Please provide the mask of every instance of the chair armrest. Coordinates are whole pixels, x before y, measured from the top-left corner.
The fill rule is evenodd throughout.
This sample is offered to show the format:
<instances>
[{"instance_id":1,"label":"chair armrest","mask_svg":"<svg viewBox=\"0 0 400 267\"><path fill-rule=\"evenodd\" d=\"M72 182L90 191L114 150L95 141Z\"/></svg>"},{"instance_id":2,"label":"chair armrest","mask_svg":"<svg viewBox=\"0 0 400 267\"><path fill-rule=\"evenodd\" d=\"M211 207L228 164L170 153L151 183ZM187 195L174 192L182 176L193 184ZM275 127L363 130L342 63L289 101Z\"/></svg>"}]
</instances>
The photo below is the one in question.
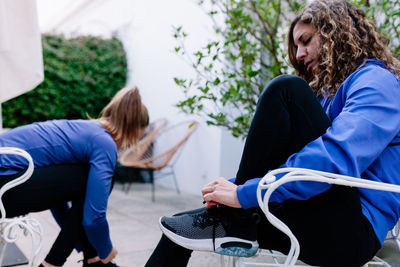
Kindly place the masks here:
<instances>
[{"instance_id":1,"label":"chair armrest","mask_svg":"<svg viewBox=\"0 0 400 267\"><path fill-rule=\"evenodd\" d=\"M285 266L293 266L297 260L300 252L300 246L298 241L287 225L280 220L269 211L268 204L271 195L279 186L288 182L297 181L313 181L355 187L365 188L400 193L400 185L395 185L358 178L326 172L299 168L282 168L271 171L262 178L257 189L257 198L260 208L262 209L270 223L287 235L290 239L291 244L291 248L288 254L287 260L285 262ZM276 174L287 173L278 180L276 180ZM263 198L262 196L262 190L267 190Z\"/></svg>"},{"instance_id":2,"label":"chair armrest","mask_svg":"<svg viewBox=\"0 0 400 267\"><path fill-rule=\"evenodd\" d=\"M17 186L27 181L31 176L34 170L34 164L32 159L30 155L25 151L21 149L12 147L0 147L0 154L11 154L21 156L25 158L28 162L28 167L24 173L22 175L3 185L0 190L0 207L1 217L0 219L2 220L6 218L6 212L2 201L2 197L4 193L8 190Z\"/></svg>"}]
</instances>

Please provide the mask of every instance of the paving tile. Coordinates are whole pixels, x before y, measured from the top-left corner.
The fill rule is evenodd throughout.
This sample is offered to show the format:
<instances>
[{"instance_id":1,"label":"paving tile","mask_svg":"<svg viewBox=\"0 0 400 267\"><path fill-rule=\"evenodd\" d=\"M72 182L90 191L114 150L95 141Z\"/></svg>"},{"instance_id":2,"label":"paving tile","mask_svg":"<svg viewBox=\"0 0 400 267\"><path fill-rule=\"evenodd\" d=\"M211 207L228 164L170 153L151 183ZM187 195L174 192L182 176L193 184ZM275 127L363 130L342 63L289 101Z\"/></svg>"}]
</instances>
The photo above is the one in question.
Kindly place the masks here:
<instances>
[{"instance_id":1,"label":"paving tile","mask_svg":"<svg viewBox=\"0 0 400 267\"><path fill-rule=\"evenodd\" d=\"M156 186L156 202L151 202L151 187L147 184L136 184L132 185L131 190L127 193L123 191L121 185L116 184L114 189L109 199L107 216L110 227L111 236L114 245L120 253L116 256L116 261L120 266L131 267L143 267L153 250L156 246L161 236L161 232L158 225L159 217L165 215L169 215L186 210L189 210L201 207L202 199L199 195L179 194L175 191ZM31 214L31 216L39 220L45 232L43 239L43 247L38 258L40 261L44 259L58 233L59 228L53 219L49 211ZM188 265L190 267L209 267L220 266L220 256L214 253L202 252L193 252ZM386 242L382 251L378 254L387 260L391 263L393 267L400 267L400 260L398 248L392 243ZM31 244L31 239L22 236L17 242L18 246L28 258L30 254ZM78 261L82 259L82 255L74 251L71 255L64 266L70 267L83 266ZM261 261L258 257L249 261Z\"/></svg>"},{"instance_id":2,"label":"paving tile","mask_svg":"<svg viewBox=\"0 0 400 267\"><path fill-rule=\"evenodd\" d=\"M107 216L110 227L111 238L119 253L115 261L122 266L131 267L144 265L161 237L161 232L158 225L159 218L164 215L170 215L184 210L188 210L200 207L202 200L200 195L196 196L183 193L179 194L175 191L159 187L156 188L156 200L152 203L151 196L151 188L146 184L133 184L128 194L123 191L121 186L117 184L114 189L109 199ZM32 213L31 216L39 220L44 230L43 247L38 257L39 261L43 260L50 249L59 231L59 228L53 219L49 211L37 213ZM30 238L22 237L16 243L26 256L30 256L31 242ZM69 267L81 266L81 263L76 263L82 259L82 255L74 251L68 259L64 266ZM201 266L196 264L196 255L193 256L194 266ZM210 259L214 258L210 252ZM205 259L202 255L201 259Z\"/></svg>"}]
</instances>

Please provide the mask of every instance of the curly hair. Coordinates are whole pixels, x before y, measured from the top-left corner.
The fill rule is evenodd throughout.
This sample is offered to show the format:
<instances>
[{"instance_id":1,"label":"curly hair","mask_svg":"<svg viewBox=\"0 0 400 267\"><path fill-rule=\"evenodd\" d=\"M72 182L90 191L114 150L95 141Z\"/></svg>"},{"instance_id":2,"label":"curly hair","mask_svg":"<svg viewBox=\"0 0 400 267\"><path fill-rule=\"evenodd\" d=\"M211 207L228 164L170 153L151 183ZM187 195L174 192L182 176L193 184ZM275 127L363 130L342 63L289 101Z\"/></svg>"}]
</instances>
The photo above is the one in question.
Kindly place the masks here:
<instances>
[{"instance_id":1,"label":"curly hair","mask_svg":"<svg viewBox=\"0 0 400 267\"><path fill-rule=\"evenodd\" d=\"M374 58L379 60L392 72L400 79L400 62L393 54L388 45L388 40L382 35L378 31L375 23L368 19L364 11L355 7L351 4L344 0L315 0L308 6L295 18L291 24L288 35L288 52L290 61L299 76L306 80L317 95L333 96L339 87L350 74L364 65L367 59ZM294 43L293 34L294 27L300 22L313 25L320 38L320 43L318 59L318 73L313 74L307 71L303 63L296 60L297 47ZM329 93L326 92L328 87Z\"/></svg>"}]
</instances>

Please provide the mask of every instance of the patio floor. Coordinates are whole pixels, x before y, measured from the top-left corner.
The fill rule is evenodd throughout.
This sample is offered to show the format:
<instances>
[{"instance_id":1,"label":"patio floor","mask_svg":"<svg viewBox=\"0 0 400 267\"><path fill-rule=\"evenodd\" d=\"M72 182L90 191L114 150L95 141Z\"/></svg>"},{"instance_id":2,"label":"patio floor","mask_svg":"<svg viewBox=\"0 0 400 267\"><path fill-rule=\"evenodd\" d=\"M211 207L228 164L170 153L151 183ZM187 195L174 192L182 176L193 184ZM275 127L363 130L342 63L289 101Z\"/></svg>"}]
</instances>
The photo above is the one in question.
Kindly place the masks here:
<instances>
[{"instance_id":1,"label":"patio floor","mask_svg":"<svg viewBox=\"0 0 400 267\"><path fill-rule=\"evenodd\" d=\"M202 203L202 197L182 193L178 195L176 191L159 187L156 187L155 202L151 202L151 189L149 184L133 184L129 192L125 192L120 184L116 184L109 200L109 206L107 214L113 244L117 249L119 253L114 261L120 266L131 267L143 267L157 244L161 234L158 224L159 217L166 215L171 215L175 213L201 207ZM49 211L32 214L33 217L39 220L43 227L44 231L43 247L39 256L39 261L43 260L46 254L49 250L59 230ZM191 258L188 266L193 267L205 267L220 266L220 256L214 253L202 252L194 252ZM379 252L392 264L392 267L400 267L400 261L399 252L392 242L386 242L383 251ZM70 267L83 266L78 261L82 259L82 255L74 251L67 261L64 267ZM22 237L17 242L18 247L22 250L25 255L30 255L31 243L30 239Z\"/></svg>"},{"instance_id":2,"label":"patio floor","mask_svg":"<svg viewBox=\"0 0 400 267\"><path fill-rule=\"evenodd\" d=\"M107 214L113 244L119 252L115 260L119 266L134 267L143 267L161 237L161 233L158 223L159 218L164 215L169 215L186 210L198 208L202 206L202 197L182 193L178 194L176 191L158 187L156 187L155 194L155 202L151 202L151 189L149 184L143 184L139 183L132 185L130 191L126 193L120 184L116 184L110 196ZM37 213L32 213L32 217L37 218L42 225L44 230L43 248L38 258L40 261L44 259L58 233L59 228L53 219L49 211ZM212 253L202 252L194 252L192 257L188 266L205 267L218 266L221 258L217 255ZM16 243L26 256L30 255L31 244L30 238L21 237ZM65 267L71 267L82 266L82 263L76 263L82 259L82 254L79 254L74 251L66 262Z\"/></svg>"}]
</instances>

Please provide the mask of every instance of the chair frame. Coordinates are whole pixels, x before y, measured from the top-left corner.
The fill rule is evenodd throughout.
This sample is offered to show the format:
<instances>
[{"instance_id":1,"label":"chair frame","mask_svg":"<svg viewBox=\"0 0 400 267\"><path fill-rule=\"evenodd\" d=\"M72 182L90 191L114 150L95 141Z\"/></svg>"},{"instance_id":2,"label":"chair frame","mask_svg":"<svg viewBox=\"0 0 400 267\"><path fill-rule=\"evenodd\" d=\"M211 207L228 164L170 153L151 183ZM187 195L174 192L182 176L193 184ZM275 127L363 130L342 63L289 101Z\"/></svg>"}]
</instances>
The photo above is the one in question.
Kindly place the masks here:
<instances>
[{"instance_id":1,"label":"chair frame","mask_svg":"<svg viewBox=\"0 0 400 267\"><path fill-rule=\"evenodd\" d=\"M126 159L128 157L130 153L135 152L135 160L139 162L147 150L153 142L154 139L166 125L168 121L164 118L157 120L150 124L148 128L150 131L146 131L144 136L138 143L133 146L120 154L118 160L123 166L127 166L130 167L130 161ZM151 129L151 127L151 125L154 125L154 129Z\"/></svg>"},{"instance_id":2,"label":"chair frame","mask_svg":"<svg viewBox=\"0 0 400 267\"><path fill-rule=\"evenodd\" d=\"M14 243L19 239L20 235L13 233L13 229L17 227L22 229L25 236L29 234L32 240L31 251L28 266L33 266L42 246L43 229L40 223L36 219L32 218L29 214L12 218L7 218L5 208L2 199L5 192L27 181L33 173L34 169L33 161L30 155L25 151L21 149L12 147L0 147L0 154L10 154L23 157L29 162L28 167L22 175L12 180L1 187L0 192L0 210L1 214L0 221L0 236L3 241L4 239L5 244L0 254L0 265L3 261L7 243Z\"/></svg>"},{"instance_id":3,"label":"chair frame","mask_svg":"<svg viewBox=\"0 0 400 267\"><path fill-rule=\"evenodd\" d=\"M155 202L155 179L168 175L172 175L177 192L180 192L175 173L174 165L182 152L184 147L191 135L195 132L199 125L199 123L195 120L187 120L167 126L163 123L154 131L150 132L151 136L146 139L146 146L142 146L138 151L142 154L137 153L134 161L128 159L129 153L133 150L128 150L120 155L119 160L120 164L126 167L138 168L149 173L152 186L152 202ZM151 144L158 136L177 127L188 123L189 129L182 138L170 148L157 155L148 158L142 159L142 157ZM155 165L154 162L159 159L165 157L167 158L161 162L163 163ZM153 174L157 171L160 171L165 170L162 176Z\"/></svg>"},{"instance_id":4,"label":"chair frame","mask_svg":"<svg viewBox=\"0 0 400 267\"><path fill-rule=\"evenodd\" d=\"M283 168L279 169L273 170L264 176L259 183L257 191L257 197L260 208L262 209L270 223L280 230L289 237L291 243L291 247L284 264L276 265L274 266L296 266L295 264L299 256L300 250L300 246L298 240L286 224L285 224L270 212L268 206L269 200L271 195L279 186L288 182L297 181L313 181L339 185L363 188L400 193L400 185L395 185L342 175L326 172L300 168ZM376 257L374 257L375 262L380 263L384 266L388 266L388 264ZM287 173L277 180L275 175ZM264 196L262 196L262 190L267 190ZM395 232L396 239L398 236Z\"/></svg>"},{"instance_id":5,"label":"chair frame","mask_svg":"<svg viewBox=\"0 0 400 267\"><path fill-rule=\"evenodd\" d=\"M121 156L120 161L121 164L128 167L149 168L153 168L151 169L158 170L164 168L168 164L175 154L181 147L185 143L198 127L198 122L194 120L184 121L170 126L165 128L160 129L160 131L156 133L154 137L165 132L169 131L174 128L180 125L191 122L190 128L183 138L178 142L171 148L167 150L162 153L147 159L140 159L133 163L126 160L126 156ZM154 165L153 161L160 158L168 154L167 160L163 164L152 167Z\"/></svg>"}]
</instances>

